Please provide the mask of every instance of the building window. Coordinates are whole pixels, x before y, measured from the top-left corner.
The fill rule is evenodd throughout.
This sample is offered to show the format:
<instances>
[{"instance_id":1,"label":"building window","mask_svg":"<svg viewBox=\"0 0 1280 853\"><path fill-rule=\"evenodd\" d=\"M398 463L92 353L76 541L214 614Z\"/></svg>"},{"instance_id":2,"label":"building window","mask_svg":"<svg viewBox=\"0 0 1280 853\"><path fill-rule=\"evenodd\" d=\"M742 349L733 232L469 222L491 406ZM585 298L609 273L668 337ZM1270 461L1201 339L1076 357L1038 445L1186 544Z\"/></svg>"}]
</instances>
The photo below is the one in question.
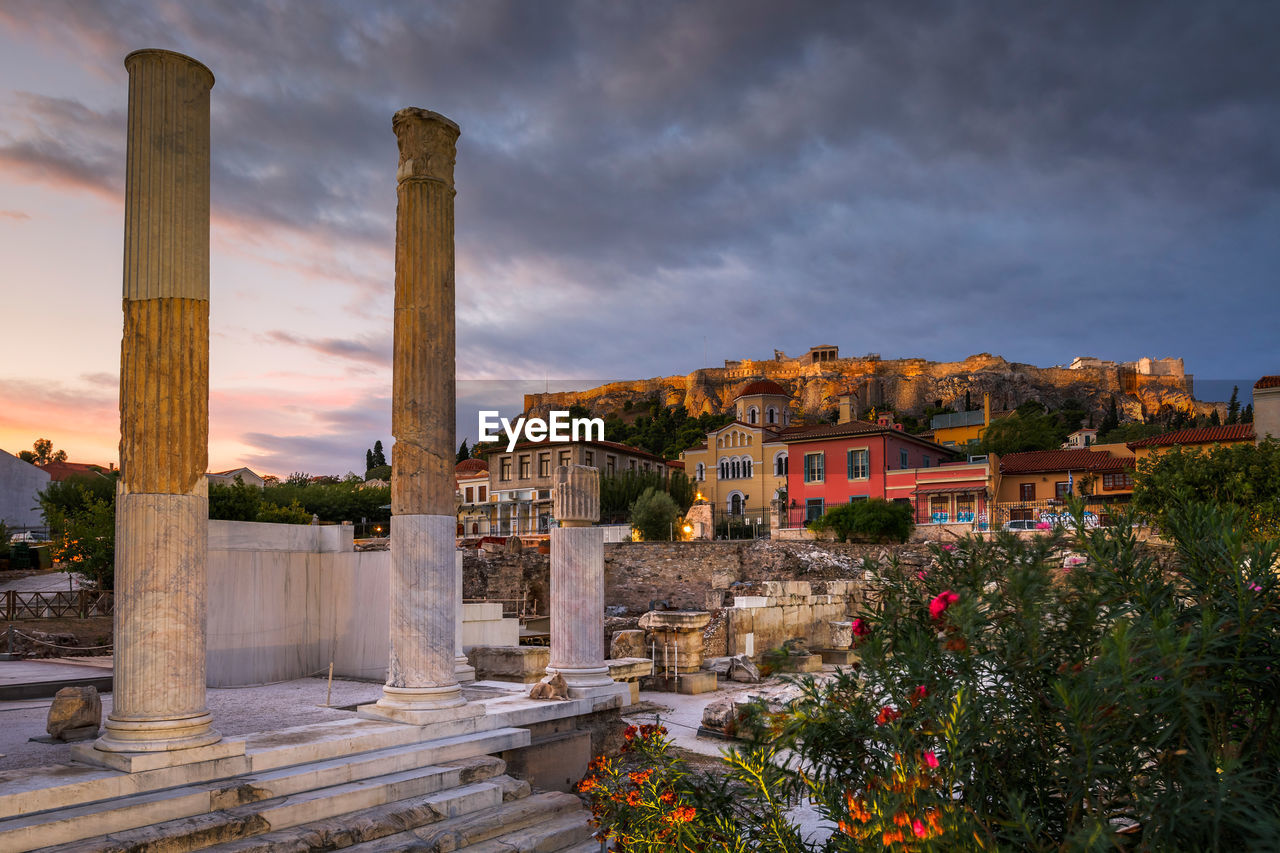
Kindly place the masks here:
<instances>
[{"instance_id":1,"label":"building window","mask_svg":"<svg viewBox=\"0 0 1280 853\"><path fill-rule=\"evenodd\" d=\"M824 502L822 498L808 498L805 505L806 511L806 523L815 521L823 516L824 512Z\"/></svg>"},{"instance_id":2,"label":"building window","mask_svg":"<svg viewBox=\"0 0 1280 853\"><path fill-rule=\"evenodd\" d=\"M465 503L473 503L473 487L468 486L465 490Z\"/></svg>"},{"instance_id":3,"label":"building window","mask_svg":"<svg viewBox=\"0 0 1280 853\"><path fill-rule=\"evenodd\" d=\"M931 520L935 523L946 523L949 519L949 499L945 496L935 496L930 498L930 506Z\"/></svg>"},{"instance_id":4,"label":"building window","mask_svg":"<svg viewBox=\"0 0 1280 853\"><path fill-rule=\"evenodd\" d=\"M732 478L736 479L741 477L741 468L740 461L735 457L731 462L730 469Z\"/></svg>"},{"instance_id":5,"label":"building window","mask_svg":"<svg viewBox=\"0 0 1280 853\"><path fill-rule=\"evenodd\" d=\"M529 479L531 475L531 459L529 455L521 455L519 458L519 479Z\"/></svg>"},{"instance_id":6,"label":"building window","mask_svg":"<svg viewBox=\"0 0 1280 853\"><path fill-rule=\"evenodd\" d=\"M769 407L766 412L766 420L768 425L773 425L777 423L777 409L773 407Z\"/></svg>"},{"instance_id":7,"label":"building window","mask_svg":"<svg viewBox=\"0 0 1280 853\"><path fill-rule=\"evenodd\" d=\"M743 476L750 479L753 475L753 460L749 458L743 460Z\"/></svg>"},{"instance_id":8,"label":"building window","mask_svg":"<svg viewBox=\"0 0 1280 853\"><path fill-rule=\"evenodd\" d=\"M607 456L606 466L607 474L612 476L615 472L616 462L616 457L612 455Z\"/></svg>"},{"instance_id":9,"label":"building window","mask_svg":"<svg viewBox=\"0 0 1280 853\"><path fill-rule=\"evenodd\" d=\"M956 496L956 520L960 522L973 522L975 513L975 500L973 494L962 494Z\"/></svg>"},{"instance_id":10,"label":"building window","mask_svg":"<svg viewBox=\"0 0 1280 853\"><path fill-rule=\"evenodd\" d=\"M785 476L787 473L787 456L785 451L779 451L774 458L774 472L775 476Z\"/></svg>"},{"instance_id":11,"label":"building window","mask_svg":"<svg viewBox=\"0 0 1280 853\"><path fill-rule=\"evenodd\" d=\"M1124 472L1120 473L1109 473L1103 474L1103 489L1108 491L1115 490L1133 489L1133 479L1130 473Z\"/></svg>"},{"instance_id":12,"label":"building window","mask_svg":"<svg viewBox=\"0 0 1280 853\"><path fill-rule=\"evenodd\" d=\"M1071 485L1070 481L1060 481L1055 483L1055 498L1060 500L1071 495Z\"/></svg>"},{"instance_id":13,"label":"building window","mask_svg":"<svg viewBox=\"0 0 1280 853\"><path fill-rule=\"evenodd\" d=\"M720 480L728 479L728 466L729 464L727 459L722 458L719 463L719 471L718 476Z\"/></svg>"},{"instance_id":14,"label":"building window","mask_svg":"<svg viewBox=\"0 0 1280 853\"><path fill-rule=\"evenodd\" d=\"M1020 501L1035 501L1035 483L1024 483L1019 486Z\"/></svg>"},{"instance_id":15,"label":"building window","mask_svg":"<svg viewBox=\"0 0 1280 853\"><path fill-rule=\"evenodd\" d=\"M927 455L922 455L922 459L921 468L927 468L931 467L931 458Z\"/></svg>"},{"instance_id":16,"label":"building window","mask_svg":"<svg viewBox=\"0 0 1280 853\"><path fill-rule=\"evenodd\" d=\"M849 501L850 503L854 503L868 500L868 495L856 495L854 496L850 496Z\"/></svg>"},{"instance_id":17,"label":"building window","mask_svg":"<svg viewBox=\"0 0 1280 853\"><path fill-rule=\"evenodd\" d=\"M594 466L594 453L591 451L585 451L585 466Z\"/></svg>"},{"instance_id":18,"label":"building window","mask_svg":"<svg viewBox=\"0 0 1280 853\"><path fill-rule=\"evenodd\" d=\"M747 410L747 417L748 423L755 425L758 421L758 411L757 407L753 406Z\"/></svg>"},{"instance_id":19,"label":"building window","mask_svg":"<svg viewBox=\"0 0 1280 853\"><path fill-rule=\"evenodd\" d=\"M500 467L500 480L505 482L512 480L512 461L510 456L501 458Z\"/></svg>"},{"instance_id":20,"label":"building window","mask_svg":"<svg viewBox=\"0 0 1280 853\"><path fill-rule=\"evenodd\" d=\"M905 469L909 468L909 454L907 449L900 449L900 468Z\"/></svg>"},{"instance_id":21,"label":"building window","mask_svg":"<svg viewBox=\"0 0 1280 853\"><path fill-rule=\"evenodd\" d=\"M869 449L850 449L847 454L847 469L848 479L855 480L869 479Z\"/></svg>"},{"instance_id":22,"label":"building window","mask_svg":"<svg viewBox=\"0 0 1280 853\"><path fill-rule=\"evenodd\" d=\"M558 464L562 466L569 466L571 463L571 452L566 450L560 452Z\"/></svg>"},{"instance_id":23,"label":"building window","mask_svg":"<svg viewBox=\"0 0 1280 853\"><path fill-rule=\"evenodd\" d=\"M738 516L743 514L743 498L740 493L735 492L731 494L729 502L729 511L731 515Z\"/></svg>"},{"instance_id":24,"label":"building window","mask_svg":"<svg viewBox=\"0 0 1280 853\"><path fill-rule=\"evenodd\" d=\"M541 479L550 476L550 453L541 453L538 458L538 475Z\"/></svg>"},{"instance_id":25,"label":"building window","mask_svg":"<svg viewBox=\"0 0 1280 853\"><path fill-rule=\"evenodd\" d=\"M478 501L484 503L487 499L487 487L483 485L478 487Z\"/></svg>"},{"instance_id":26,"label":"building window","mask_svg":"<svg viewBox=\"0 0 1280 853\"><path fill-rule=\"evenodd\" d=\"M807 453L804 457L804 482L808 483L823 482L825 478L825 454L821 452Z\"/></svg>"}]
</instances>

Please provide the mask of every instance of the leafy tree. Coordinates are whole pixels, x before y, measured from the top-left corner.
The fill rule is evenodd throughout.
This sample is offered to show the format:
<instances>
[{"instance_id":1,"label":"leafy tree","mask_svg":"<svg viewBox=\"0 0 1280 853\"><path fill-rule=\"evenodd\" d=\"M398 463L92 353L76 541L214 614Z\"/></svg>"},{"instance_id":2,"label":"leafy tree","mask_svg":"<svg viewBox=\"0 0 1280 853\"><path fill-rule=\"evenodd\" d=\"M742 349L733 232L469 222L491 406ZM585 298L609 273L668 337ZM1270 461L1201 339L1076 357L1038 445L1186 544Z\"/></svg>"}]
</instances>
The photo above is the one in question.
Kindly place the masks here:
<instances>
[{"instance_id":1,"label":"leafy tree","mask_svg":"<svg viewBox=\"0 0 1280 853\"><path fill-rule=\"evenodd\" d=\"M695 493L694 483L682 472L674 471L665 476L654 472L632 471L628 470L612 476L602 475L600 481L601 519L607 521L617 521L627 518L635 501L648 489L660 490L670 495L681 513L686 512L692 504Z\"/></svg>"},{"instance_id":2,"label":"leafy tree","mask_svg":"<svg viewBox=\"0 0 1280 853\"><path fill-rule=\"evenodd\" d=\"M464 438L459 446L456 455L456 464L471 458L471 452L468 446L466 439Z\"/></svg>"},{"instance_id":3,"label":"leafy tree","mask_svg":"<svg viewBox=\"0 0 1280 853\"><path fill-rule=\"evenodd\" d=\"M113 590L114 574L115 513L114 502L98 498L91 498L78 510L68 515L61 514L60 510L54 509L51 517L46 515L53 537L51 555L56 561L66 564L69 571L77 572L96 588L104 590Z\"/></svg>"},{"instance_id":4,"label":"leafy tree","mask_svg":"<svg viewBox=\"0 0 1280 853\"><path fill-rule=\"evenodd\" d=\"M1238 513L1244 518L1248 532L1255 538L1280 538L1280 442L1267 440L1257 444L1243 443L1206 449L1175 447L1140 460L1136 465L1132 503L1135 510L1162 528L1168 528L1171 508L1188 501L1223 507Z\"/></svg>"},{"instance_id":5,"label":"leafy tree","mask_svg":"<svg viewBox=\"0 0 1280 853\"><path fill-rule=\"evenodd\" d=\"M615 413L605 417L605 439L640 448L666 459L675 459L681 452L705 441L707 432L730 423L733 415L705 413L697 418L690 417L684 406L679 405L669 409L662 405L655 396L648 399L641 410L648 413L639 415L629 424Z\"/></svg>"},{"instance_id":6,"label":"leafy tree","mask_svg":"<svg viewBox=\"0 0 1280 853\"><path fill-rule=\"evenodd\" d=\"M1161 434L1167 431L1160 423L1145 423L1136 421L1120 425L1106 434L1106 443L1125 443ZM1099 441L1101 444L1103 435L1100 431Z\"/></svg>"},{"instance_id":7,"label":"leafy tree","mask_svg":"<svg viewBox=\"0 0 1280 853\"><path fill-rule=\"evenodd\" d=\"M831 531L840 541L845 542L855 539L883 542L890 541L905 542L914 527L913 510L909 504L900 504L877 498L837 505L827 510L822 517L809 524L810 529L821 532Z\"/></svg>"},{"instance_id":8,"label":"leafy tree","mask_svg":"<svg viewBox=\"0 0 1280 853\"><path fill-rule=\"evenodd\" d=\"M391 475L391 466L387 465L378 467L367 470L365 479L366 481L373 480L383 480L389 482Z\"/></svg>"},{"instance_id":9,"label":"leafy tree","mask_svg":"<svg viewBox=\"0 0 1280 853\"><path fill-rule=\"evenodd\" d=\"M52 442L47 439L41 438L34 441L33 451L20 451L18 455L20 459L34 465L43 466L51 462L61 462L67 460L67 453L63 450L54 451Z\"/></svg>"},{"instance_id":10,"label":"leafy tree","mask_svg":"<svg viewBox=\"0 0 1280 853\"><path fill-rule=\"evenodd\" d=\"M371 451L371 461L373 464L368 468L380 467L388 464L384 452L381 440L376 440Z\"/></svg>"},{"instance_id":11,"label":"leafy tree","mask_svg":"<svg viewBox=\"0 0 1280 853\"><path fill-rule=\"evenodd\" d=\"M1233 386L1233 390L1228 403L1228 409L1225 423L1229 425L1239 423L1240 421L1240 405L1238 397L1239 386ZM1216 408L1213 413L1216 415Z\"/></svg>"},{"instance_id":12,"label":"leafy tree","mask_svg":"<svg viewBox=\"0 0 1280 853\"><path fill-rule=\"evenodd\" d=\"M1221 419L1216 408L1210 411L1208 418L1208 425L1213 426L1221 425ZM1233 423L1229 414L1227 423Z\"/></svg>"},{"instance_id":13,"label":"leafy tree","mask_svg":"<svg viewBox=\"0 0 1280 853\"><path fill-rule=\"evenodd\" d=\"M980 453L994 453L1002 455L1018 452L1053 449L1059 447L1065 438L1059 422L1036 403L1034 408L1025 404L1011 415L992 422L986 429L979 445Z\"/></svg>"},{"instance_id":14,"label":"leafy tree","mask_svg":"<svg viewBox=\"0 0 1280 853\"><path fill-rule=\"evenodd\" d=\"M46 521L54 534L55 517L61 519L77 515L99 500L114 505L118 471L104 474L77 474L58 482L52 482L36 497Z\"/></svg>"},{"instance_id":15,"label":"leafy tree","mask_svg":"<svg viewBox=\"0 0 1280 853\"><path fill-rule=\"evenodd\" d=\"M639 531L644 541L668 541L672 539L672 533L681 514L675 502L667 492L651 487L645 490L632 506L630 522L635 529Z\"/></svg>"}]
</instances>

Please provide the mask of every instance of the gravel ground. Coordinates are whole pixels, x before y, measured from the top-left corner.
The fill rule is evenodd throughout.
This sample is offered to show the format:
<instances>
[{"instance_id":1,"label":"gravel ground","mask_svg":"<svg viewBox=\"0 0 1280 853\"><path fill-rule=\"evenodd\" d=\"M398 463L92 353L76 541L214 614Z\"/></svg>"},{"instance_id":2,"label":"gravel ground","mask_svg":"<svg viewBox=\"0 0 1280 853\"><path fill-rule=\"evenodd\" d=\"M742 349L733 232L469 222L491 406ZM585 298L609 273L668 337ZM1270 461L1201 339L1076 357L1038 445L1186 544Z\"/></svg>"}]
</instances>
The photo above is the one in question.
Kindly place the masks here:
<instances>
[{"instance_id":1,"label":"gravel ground","mask_svg":"<svg viewBox=\"0 0 1280 853\"><path fill-rule=\"evenodd\" d=\"M337 719L354 718L354 712L323 707L326 700L327 680L315 677L259 687L208 689L207 704L214 717L214 727L224 735L235 736ZM64 763L70 759L70 745L30 742L30 738L46 736L45 726L51 699L0 702L0 770ZM381 684L334 679L332 705L345 706L376 701L381 695ZM102 694L103 719L111 712L111 694Z\"/></svg>"}]
</instances>

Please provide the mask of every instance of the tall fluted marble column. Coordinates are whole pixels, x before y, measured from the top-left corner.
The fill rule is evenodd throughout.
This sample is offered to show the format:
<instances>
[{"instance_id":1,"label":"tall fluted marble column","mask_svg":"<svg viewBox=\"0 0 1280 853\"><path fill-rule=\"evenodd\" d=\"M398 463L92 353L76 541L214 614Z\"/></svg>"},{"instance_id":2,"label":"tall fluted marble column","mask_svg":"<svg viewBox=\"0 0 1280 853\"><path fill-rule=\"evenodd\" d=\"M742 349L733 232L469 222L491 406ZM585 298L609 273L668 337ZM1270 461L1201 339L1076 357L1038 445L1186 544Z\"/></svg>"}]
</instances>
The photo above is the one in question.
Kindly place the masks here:
<instances>
[{"instance_id":1,"label":"tall fluted marble column","mask_svg":"<svg viewBox=\"0 0 1280 853\"><path fill-rule=\"evenodd\" d=\"M550 592L551 657L547 672L562 674L571 691L613 685L605 660L603 632L604 579L603 530L591 525L599 519L599 470L588 466L558 466L553 485L553 513L560 526L551 530Z\"/></svg>"},{"instance_id":2,"label":"tall fluted marble column","mask_svg":"<svg viewBox=\"0 0 1280 853\"><path fill-rule=\"evenodd\" d=\"M455 670L458 585L455 557L455 378L454 171L458 125L441 115L415 107L396 112L392 126L398 141L397 202L393 361L393 430L390 608L390 662L383 697L374 705L361 706L362 714L418 724L483 714L482 705L466 706Z\"/></svg>"},{"instance_id":3,"label":"tall fluted marble column","mask_svg":"<svg viewBox=\"0 0 1280 853\"><path fill-rule=\"evenodd\" d=\"M129 76L123 296L124 328L120 371L121 465L116 511L114 706L95 749L113 753L161 752L203 746L221 740L206 706L205 661L206 621L208 375L209 353L210 91L215 79L205 66L189 57L163 50L139 50L124 59Z\"/></svg>"}]
</instances>

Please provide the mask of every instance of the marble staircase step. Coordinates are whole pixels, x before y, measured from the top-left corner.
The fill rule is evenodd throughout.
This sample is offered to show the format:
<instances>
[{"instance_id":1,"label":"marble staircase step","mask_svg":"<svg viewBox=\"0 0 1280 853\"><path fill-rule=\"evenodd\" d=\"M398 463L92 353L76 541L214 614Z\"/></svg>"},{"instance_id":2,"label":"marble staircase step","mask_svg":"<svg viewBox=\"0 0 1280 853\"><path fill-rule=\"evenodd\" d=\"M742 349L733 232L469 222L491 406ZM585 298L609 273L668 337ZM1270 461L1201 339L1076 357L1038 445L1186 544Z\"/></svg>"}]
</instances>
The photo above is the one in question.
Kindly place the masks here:
<instances>
[{"instance_id":1,"label":"marble staircase step","mask_svg":"<svg viewBox=\"0 0 1280 853\"><path fill-rule=\"evenodd\" d=\"M377 798L374 792L397 781L406 781L405 789L426 793L457 785L470 770L449 764L526 745L530 735L525 729L497 729L481 733L401 745L350 756L275 767L258 773L248 773L121 796L108 793L106 799L96 799L91 785L79 791L85 800L42 811L30 811L0 820L0 853L72 842L175 820L225 812L247 804L291 798L295 810L315 792L343 793L343 812L404 797ZM338 812L309 813L287 825L291 825ZM491 774L503 772L500 759L488 759L496 768ZM285 810L267 828L278 827ZM404 780L394 780L395 774L408 774ZM115 774L127 779L140 774ZM352 786L350 791L339 791L342 785ZM407 779L420 777L423 781L411 783Z\"/></svg>"}]
</instances>

